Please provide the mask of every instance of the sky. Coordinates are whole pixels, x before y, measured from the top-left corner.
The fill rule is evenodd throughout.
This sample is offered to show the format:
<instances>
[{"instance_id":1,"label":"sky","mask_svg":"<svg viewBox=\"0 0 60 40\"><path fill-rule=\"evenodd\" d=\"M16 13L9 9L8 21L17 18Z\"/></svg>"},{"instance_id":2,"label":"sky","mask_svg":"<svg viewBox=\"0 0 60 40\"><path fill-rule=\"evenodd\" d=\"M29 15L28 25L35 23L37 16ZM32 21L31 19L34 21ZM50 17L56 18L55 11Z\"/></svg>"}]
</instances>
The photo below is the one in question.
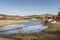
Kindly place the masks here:
<instances>
[{"instance_id":1,"label":"sky","mask_svg":"<svg viewBox=\"0 0 60 40\"><path fill-rule=\"evenodd\" d=\"M58 10L60 6L60 0L0 0L0 14L15 15L23 16L30 15L39 15L47 13L57 15Z\"/></svg>"}]
</instances>

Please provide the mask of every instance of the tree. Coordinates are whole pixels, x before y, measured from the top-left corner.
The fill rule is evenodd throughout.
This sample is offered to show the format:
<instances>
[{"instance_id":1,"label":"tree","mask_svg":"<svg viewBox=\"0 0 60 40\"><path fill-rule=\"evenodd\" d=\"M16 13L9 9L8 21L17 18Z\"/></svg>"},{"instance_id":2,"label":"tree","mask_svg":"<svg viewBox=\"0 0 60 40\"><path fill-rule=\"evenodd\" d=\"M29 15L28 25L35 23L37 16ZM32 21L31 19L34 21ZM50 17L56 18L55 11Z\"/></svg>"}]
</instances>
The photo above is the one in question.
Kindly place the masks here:
<instances>
[{"instance_id":1,"label":"tree","mask_svg":"<svg viewBox=\"0 0 60 40\"><path fill-rule=\"evenodd\" d=\"M58 13L58 18L60 18L60 7Z\"/></svg>"}]
</instances>

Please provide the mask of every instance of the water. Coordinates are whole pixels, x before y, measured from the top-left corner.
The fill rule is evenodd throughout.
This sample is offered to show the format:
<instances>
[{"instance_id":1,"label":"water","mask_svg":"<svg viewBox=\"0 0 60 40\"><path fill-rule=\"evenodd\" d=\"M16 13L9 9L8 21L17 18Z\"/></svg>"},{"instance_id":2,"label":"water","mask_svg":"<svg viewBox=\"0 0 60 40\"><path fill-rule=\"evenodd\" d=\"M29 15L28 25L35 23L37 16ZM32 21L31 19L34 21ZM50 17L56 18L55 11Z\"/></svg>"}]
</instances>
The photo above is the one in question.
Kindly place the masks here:
<instances>
[{"instance_id":1,"label":"water","mask_svg":"<svg viewBox=\"0 0 60 40\"><path fill-rule=\"evenodd\" d=\"M47 27L39 25L35 25L37 26L30 26L26 28L23 28L21 31L21 33L29 34L30 33L38 33L44 29L48 28Z\"/></svg>"},{"instance_id":2,"label":"water","mask_svg":"<svg viewBox=\"0 0 60 40\"><path fill-rule=\"evenodd\" d=\"M40 20L28 20L30 21L26 22L15 24L10 25L2 27L1 29L0 27L0 34L11 34L20 33L27 34L34 33L38 33L47 28L49 27L40 25L42 21Z\"/></svg>"}]
</instances>

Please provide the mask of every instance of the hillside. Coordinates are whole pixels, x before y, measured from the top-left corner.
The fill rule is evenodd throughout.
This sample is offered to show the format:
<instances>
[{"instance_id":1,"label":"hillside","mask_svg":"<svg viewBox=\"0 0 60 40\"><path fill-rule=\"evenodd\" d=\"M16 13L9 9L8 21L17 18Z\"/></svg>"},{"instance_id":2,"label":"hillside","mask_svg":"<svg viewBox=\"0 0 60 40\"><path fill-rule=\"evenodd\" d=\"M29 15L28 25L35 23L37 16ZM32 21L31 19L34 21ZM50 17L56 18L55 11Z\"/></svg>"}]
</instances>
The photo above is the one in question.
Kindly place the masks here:
<instances>
[{"instance_id":1,"label":"hillside","mask_svg":"<svg viewBox=\"0 0 60 40\"><path fill-rule=\"evenodd\" d=\"M35 18L36 19L46 18L47 16L47 18L50 17L52 18L53 16L55 19L56 15L46 14L39 15L35 15L23 16L13 16L15 15L11 16L13 15L8 15L0 14L0 20L20 20L31 19Z\"/></svg>"}]
</instances>

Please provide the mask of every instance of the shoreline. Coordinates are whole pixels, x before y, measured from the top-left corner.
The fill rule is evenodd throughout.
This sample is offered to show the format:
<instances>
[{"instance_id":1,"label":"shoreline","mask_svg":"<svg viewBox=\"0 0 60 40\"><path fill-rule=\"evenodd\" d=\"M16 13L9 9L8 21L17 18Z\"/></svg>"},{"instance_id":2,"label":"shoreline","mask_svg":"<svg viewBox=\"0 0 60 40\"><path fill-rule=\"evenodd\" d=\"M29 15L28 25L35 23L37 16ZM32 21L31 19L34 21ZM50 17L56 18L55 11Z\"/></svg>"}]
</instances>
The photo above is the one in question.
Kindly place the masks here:
<instances>
[{"instance_id":1,"label":"shoreline","mask_svg":"<svg viewBox=\"0 0 60 40\"><path fill-rule=\"evenodd\" d=\"M27 22L27 20L0 20L0 27L2 27L8 25L19 23L23 22Z\"/></svg>"},{"instance_id":2,"label":"shoreline","mask_svg":"<svg viewBox=\"0 0 60 40\"><path fill-rule=\"evenodd\" d=\"M24 22L28 22L28 20L0 20L0 27L3 27L8 25L20 23Z\"/></svg>"}]
</instances>

